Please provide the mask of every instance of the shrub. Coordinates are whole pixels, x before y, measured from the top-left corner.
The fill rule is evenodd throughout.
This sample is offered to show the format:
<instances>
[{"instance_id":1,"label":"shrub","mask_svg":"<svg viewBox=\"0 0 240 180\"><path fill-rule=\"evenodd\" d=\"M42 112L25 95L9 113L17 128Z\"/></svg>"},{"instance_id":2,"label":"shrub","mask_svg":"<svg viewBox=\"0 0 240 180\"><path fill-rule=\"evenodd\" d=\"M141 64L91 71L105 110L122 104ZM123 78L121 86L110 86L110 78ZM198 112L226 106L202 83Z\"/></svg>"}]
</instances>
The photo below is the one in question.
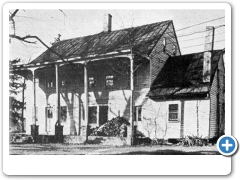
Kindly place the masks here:
<instances>
[{"instance_id":1,"label":"shrub","mask_svg":"<svg viewBox=\"0 0 240 180\"><path fill-rule=\"evenodd\" d=\"M196 136L188 136L184 137L181 141L181 144L184 146L204 146L208 145L208 139L206 138L204 138Z\"/></svg>"}]
</instances>

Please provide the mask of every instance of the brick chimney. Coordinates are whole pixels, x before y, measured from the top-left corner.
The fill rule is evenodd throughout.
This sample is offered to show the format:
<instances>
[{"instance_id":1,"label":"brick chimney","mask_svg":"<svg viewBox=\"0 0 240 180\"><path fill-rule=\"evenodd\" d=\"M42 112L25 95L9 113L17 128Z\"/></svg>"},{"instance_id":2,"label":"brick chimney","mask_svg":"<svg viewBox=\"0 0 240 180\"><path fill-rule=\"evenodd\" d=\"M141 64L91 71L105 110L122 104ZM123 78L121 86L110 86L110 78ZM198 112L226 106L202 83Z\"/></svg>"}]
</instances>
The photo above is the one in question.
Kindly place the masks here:
<instances>
[{"instance_id":1,"label":"brick chimney","mask_svg":"<svg viewBox=\"0 0 240 180\"><path fill-rule=\"evenodd\" d=\"M112 15L110 14L105 14L104 16L103 31L106 32L111 32L112 28Z\"/></svg>"},{"instance_id":2,"label":"brick chimney","mask_svg":"<svg viewBox=\"0 0 240 180\"><path fill-rule=\"evenodd\" d=\"M212 26L207 26L206 28L206 32L205 43L204 50L203 67L203 82L210 82L211 70L211 65L212 53L214 45L214 27Z\"/></svg>"}]
</instances>

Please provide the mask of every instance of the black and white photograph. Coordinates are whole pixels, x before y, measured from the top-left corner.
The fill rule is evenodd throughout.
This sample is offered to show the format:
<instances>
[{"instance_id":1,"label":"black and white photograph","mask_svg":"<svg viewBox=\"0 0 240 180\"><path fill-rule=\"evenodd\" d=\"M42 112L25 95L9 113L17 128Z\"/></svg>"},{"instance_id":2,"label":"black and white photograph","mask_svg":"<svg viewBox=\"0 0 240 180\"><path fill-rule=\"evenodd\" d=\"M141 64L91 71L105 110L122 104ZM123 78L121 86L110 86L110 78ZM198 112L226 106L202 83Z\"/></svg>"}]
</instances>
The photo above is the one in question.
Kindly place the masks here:
<instances>
[{"instance_id":1,"label":"black and white photograph","mask_svg":"<svg viewBox=\"0 0 240 180\"><path fill-rule=\"evenodd\" d=\"M225 60L225 32L225 9L82 9L9 9L9 16L9 145L9 155L16 155L220 155L215 145L219 137L225 134Z\"/></svg>"}]
</instances>

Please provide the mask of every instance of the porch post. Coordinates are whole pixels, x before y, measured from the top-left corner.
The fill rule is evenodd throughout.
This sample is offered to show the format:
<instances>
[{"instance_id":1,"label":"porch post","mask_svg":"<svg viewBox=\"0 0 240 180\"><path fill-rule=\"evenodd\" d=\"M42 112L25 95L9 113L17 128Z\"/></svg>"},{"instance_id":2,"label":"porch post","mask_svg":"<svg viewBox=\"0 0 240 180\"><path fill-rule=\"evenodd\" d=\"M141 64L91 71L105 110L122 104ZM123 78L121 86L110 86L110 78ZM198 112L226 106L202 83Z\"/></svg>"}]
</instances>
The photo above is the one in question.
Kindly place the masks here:
<instances>
[{"instance_id":1,"label":"porch post","mask_svg":"<svg viewBox=\"0 0 240 180\"><path fill-rule=\"evenodd\" d=\"M37 110L36 105L36 83L35 70L37 69L31 69L33 77L33 124L31 126L31 136L33 136L35 142L36 138L36 137L39 133L38 129L38 125L36 125L37 119L36 111L37 112L36 108Z\"/></svg>"},{"instance_id":2,"label":"porch post","mask_svg":"<svg viewBox=\"0 0 240 180\"><path fill-rule=\"evenodd\" d=\"M57 100L56 105L57 103L56 113L57 121L55 125L55 138L57 142L62 142L63 140L63 127L60 123L60 99L59 84L59 65L57 64L55 65L56 81L56 90Z\"/></svg>"},{"instance_id":3,"label":"porch post","mask_svg":"<svg viewBox=\"0 0 240 180\"><path fill-rule=\"evenodd\" d=\"M133 95L134 87L134 78L133 74L134 72L133 67L134 63L133 61L133 57L132 52L130 58L129 56L130 62L130 88L131 92L130 99L130 119L129 117L130 129L128 131L128 137L130 140L130 145L133 145L134 143L134 124L133 119L134 121L134 115L133 111L134 105Z\"/></svg>"},{"instance_id":4,"label":"porch post","mask_svg":"<svg viewBox=\"0 0 240 180\"><path fill-rule=\"evenodd\" d=\"M88 129L88 80L87 67L87 63L85 63L84 66L84 86L85 102L84 106L85 111L84 116L86 117L84 117L86 125L85 123L86 128L85 126L86 129L85 130L86 141L88 138L88 132L89 134Z\"/></svg>"},{"instance_id":5,"label":"porch post","mask_svg":"<svg viewBox=\"0 0 240 180\"><path fill-rule=\"evenodd\" d=\"M33 115L33 124L36 125L36 82L35 73L35 69L33 72L33 89L34 95L33 100L34 100Z\"/></svg>"},{"instance_id":6,"label":"porch post","mask_svg":"<svg viewBox=\"0 0 240 180\"><path fill-rule=\"evenodd\" d=\"M56 89L57 101L56 100L57 107L56 109L57 121L58 126L60 123L60 100L59 85L59 71L58 73L59 69L59 67L56 63L55 67L56 79L55 78L56 82Z\"/></svg>"}]
</instances>

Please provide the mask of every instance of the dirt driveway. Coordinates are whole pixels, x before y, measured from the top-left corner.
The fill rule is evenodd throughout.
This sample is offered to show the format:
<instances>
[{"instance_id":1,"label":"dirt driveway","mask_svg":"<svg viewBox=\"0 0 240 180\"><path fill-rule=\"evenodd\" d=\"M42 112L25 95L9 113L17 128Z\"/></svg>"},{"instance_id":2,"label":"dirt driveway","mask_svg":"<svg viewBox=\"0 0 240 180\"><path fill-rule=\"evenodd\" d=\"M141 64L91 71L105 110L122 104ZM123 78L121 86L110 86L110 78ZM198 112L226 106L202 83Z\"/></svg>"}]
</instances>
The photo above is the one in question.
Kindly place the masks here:
<instances>
[{"instance_id":1,"label":"dirt driveway","mask_svg":"<svg viewBox=\"0 0 240 180\"><path fill-rule=\"evenodd\" d=\"M190 147L176 146L162 146L158 145L154 146L134 146L114 147L110 146L92 145L88 145L54 144L10 144L10 154L13 155L102 155L106 154L115 155L218 155L220 154L217 150L216 146L206 146L200 147L194 146Z\"/></svg>"}]
</instances>

